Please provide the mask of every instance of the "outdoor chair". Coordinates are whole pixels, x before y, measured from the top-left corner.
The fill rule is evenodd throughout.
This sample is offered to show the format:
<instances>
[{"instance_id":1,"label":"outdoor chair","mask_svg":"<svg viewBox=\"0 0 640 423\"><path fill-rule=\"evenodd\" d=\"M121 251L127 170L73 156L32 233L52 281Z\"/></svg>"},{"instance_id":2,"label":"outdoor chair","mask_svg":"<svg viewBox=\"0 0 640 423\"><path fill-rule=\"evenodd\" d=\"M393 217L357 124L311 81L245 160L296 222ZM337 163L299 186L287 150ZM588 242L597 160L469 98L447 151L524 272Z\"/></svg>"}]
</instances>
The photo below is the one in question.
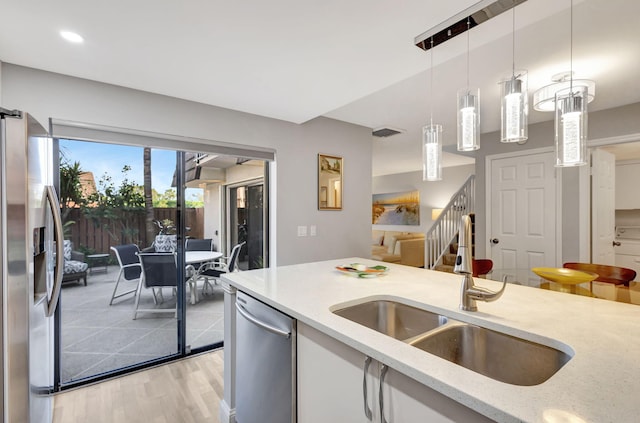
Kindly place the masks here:
<instances>
[{"instance_id":1,"label":"outdoor chair","mask_svg":"<svg viewBox=\"0 0 640 423\"><path fill-rule=\"evenodd\" d=\"M202 239L190 238L186 240L185 251L214 251L213 239ZM208 287L213 293L213 287L209 281L209 278L205 275L199 275L197 279L204 278L203 293L207 292ZM196 269L192 269L191 275L192 277ZM196 289L195 282L191 289ZM187 267L187 273L189 270Z\"/></svg>"},{"instance_id":2,"label":"outdoor chair","mask_svg":"<svg viewBox=\"0 0 640 423\"><path fill-rule=\"evenodd\" d=\"M126 281L131 281L138 280L141 276L141 267L138 255L139 251L138 245L132 244L124 245L112 246L111 248L114 252L120 266L120 270L118 274L109 305L111 305L115 299L129 294L135 294L138 288L136 283L136 287L130 290L117 294L117 290L122 277Z\"/></svg>"},{"instance_id":3,"label":"outdoor chair","mask_svg":"<svg viewBox=\"0 0 640 423\"><path fill-rule=\"evenodd\" d=\"M190 238L186 240L185 251L214 251L213 239L202 239Z\"/></svg>"},{"instance_id":4,"label":"outdoor chair","mask_svg":"<svg viewBox=\"0 0 640 423\"><path fill-rule=\"evenodd\" d=\"M73 243L69 240L64 240L63 243L64 258L63 277L62 282L75 281L81 282L81 279L84 283L84 286L87 286L87 275L88 263L85 262L85 256L83 253L73 250Z\"/></svg>"},{"instance_id":5,"label":"outdoor chair","mask_svg":"<svg viewBox=\"0 0 640 423\"><path fill-rule=\"evenodd\" d=\"M216 283L222 274L234 272L238 271L238 267L237 265L239 254L241 249L247 242L243 242L233 247L231 254L227 257L222 257L220 261L204 264L198 271L201 276L206 277L210 277L214 279L214 283ZM210 286L213 292L213 285L208 285Z\"/></svg>"},{"instance_id":6,"label":"outdoor chair","mask_svg":"<svg viewBox=\"0 0 640 423\"><path fill-rule=\"evenodd\" d=\"M138 253L142 270L142 275L138 284L133 319L137 319L137 314L141 312L156 313L172 313L177 317L177 300L175 307L170 309L166 308L154 308L140 309L139 304L141 295L142 287L151 288L156 306L163 302L162 292L162 288L169 287L175 289L177 288L177 272L176 255L173 253ZM159 288L159 295L156 295L155 288ZM160 300L158 303L158 296Z\"/></svg>"}]
</instances>

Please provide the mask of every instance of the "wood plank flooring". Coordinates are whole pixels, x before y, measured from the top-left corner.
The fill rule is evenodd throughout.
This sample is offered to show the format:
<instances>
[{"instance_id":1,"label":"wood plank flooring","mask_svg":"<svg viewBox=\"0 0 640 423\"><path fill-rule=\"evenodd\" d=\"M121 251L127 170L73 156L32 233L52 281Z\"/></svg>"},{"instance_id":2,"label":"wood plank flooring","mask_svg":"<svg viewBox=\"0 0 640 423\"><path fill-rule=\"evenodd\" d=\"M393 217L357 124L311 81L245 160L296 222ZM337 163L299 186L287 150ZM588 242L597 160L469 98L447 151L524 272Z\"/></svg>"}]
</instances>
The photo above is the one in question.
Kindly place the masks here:
<instances>
[{"instance_id":1,"label":"wood plank flooring","mask_svg":"<svg viewBox=\"0 0 640 423\"><path fill-rule=\"evenodd\" d=\"M182 422L187 423L218 422L219 403L223 395L223 351L219 350L103 382L56 395L54 399L54 423L175 423Z\"/></svg>"}]
</instances>

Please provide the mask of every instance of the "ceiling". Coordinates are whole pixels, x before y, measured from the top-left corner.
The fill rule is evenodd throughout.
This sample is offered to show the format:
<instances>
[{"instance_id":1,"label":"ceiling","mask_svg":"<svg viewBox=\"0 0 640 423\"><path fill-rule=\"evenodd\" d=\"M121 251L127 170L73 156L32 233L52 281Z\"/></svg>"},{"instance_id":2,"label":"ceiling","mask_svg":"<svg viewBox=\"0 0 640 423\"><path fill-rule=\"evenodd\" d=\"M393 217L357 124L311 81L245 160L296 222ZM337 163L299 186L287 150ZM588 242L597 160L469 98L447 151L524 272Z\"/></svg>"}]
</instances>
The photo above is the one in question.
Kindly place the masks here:
<instances>
[{"instance_id":1,"label":"ceiling","mask_svg":"<svg viewBox=\"0 0 640 423\"><path fill-rule=\"evenodd\" d=\"M188 0L177 2L151 0L95 2L78 0L3 2L0 30L0 61L128 87L302 124L321 115L374 128L390 125L404 132L389 138L373 138L373 175L420 170L420 129L428 120L432 103L434 122L444 124L445 151L455 143L455 95L466 81L466 34L433 48L433 94L430 90L430 55L413 45L414 37L476 3L477 0L440 1L436 0L286 0L230 2L219 0ZM596 80L596 97L589 110L598 110L639 101L640 49L640 24L623 16L639 16L640 2L625 0L574 0L573 67L577 76ZM569 69L569 1L529 0L516 8L516 67L529 69L529 92L549 83L551 75ZM512 15L509 11L469 31L470 84L481 87L483 133L499 130L498 81L511 70ZM57 35L60 30L74 30L86 39L82 45L69 44ZM444 165L468 163L474 159L447 153ZM531 112L530 123L552 119L552 113Z\"/></svg>"}]
</instances>

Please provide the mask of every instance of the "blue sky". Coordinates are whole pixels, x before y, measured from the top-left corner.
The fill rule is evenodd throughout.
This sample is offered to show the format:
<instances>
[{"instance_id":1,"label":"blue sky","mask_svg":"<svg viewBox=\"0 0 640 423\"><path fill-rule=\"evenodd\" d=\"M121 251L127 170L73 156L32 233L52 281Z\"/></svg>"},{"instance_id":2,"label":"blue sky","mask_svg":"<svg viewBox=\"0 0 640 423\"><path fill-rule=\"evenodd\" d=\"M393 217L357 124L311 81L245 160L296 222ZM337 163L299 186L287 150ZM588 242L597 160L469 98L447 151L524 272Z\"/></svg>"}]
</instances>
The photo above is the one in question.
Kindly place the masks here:
<instances>
[{"instance_id":1,"label":"blue sky","mask_svg":"<svg viewBox=\"0 0 640 423\"><path fill-rule=\"evenodd\" d=\"M98 187L99 181L106 171L111 177L115 186L118 187L123 179L122 169L126 164L132 168L128 173L128 178L138 184L143 186L143 148L139 147L70 140L60 140L60 149L69 162L79 162L82 170L92 172ZM159 193L163 193L170 188L176 164L176 152L171 150L152 149L151 158L152 188ZM189 188L187 198L193 191Z\"/></svg>"}]
</instances>

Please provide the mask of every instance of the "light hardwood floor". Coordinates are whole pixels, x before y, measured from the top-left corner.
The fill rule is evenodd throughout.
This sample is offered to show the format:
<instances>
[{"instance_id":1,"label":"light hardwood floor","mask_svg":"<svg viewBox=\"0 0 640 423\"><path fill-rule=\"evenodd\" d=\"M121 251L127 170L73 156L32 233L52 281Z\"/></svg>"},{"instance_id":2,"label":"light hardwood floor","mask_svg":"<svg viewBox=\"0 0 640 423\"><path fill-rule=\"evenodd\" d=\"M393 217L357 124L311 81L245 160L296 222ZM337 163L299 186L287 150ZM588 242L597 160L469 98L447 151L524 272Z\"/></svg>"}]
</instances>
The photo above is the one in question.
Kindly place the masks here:
<instances>
[{"instance_id":1,"label":"light hardwood floor","mask_svg":"<svg viewBox=\"0 0 640 423\"><path fill-rule=\"evenodd\" d=\"M221 350L184 359L179 361L56 395L54 399L54 423L183 423L218 422L219 403L223 395L223 354Z\"/></svg>"}]
</instances>

